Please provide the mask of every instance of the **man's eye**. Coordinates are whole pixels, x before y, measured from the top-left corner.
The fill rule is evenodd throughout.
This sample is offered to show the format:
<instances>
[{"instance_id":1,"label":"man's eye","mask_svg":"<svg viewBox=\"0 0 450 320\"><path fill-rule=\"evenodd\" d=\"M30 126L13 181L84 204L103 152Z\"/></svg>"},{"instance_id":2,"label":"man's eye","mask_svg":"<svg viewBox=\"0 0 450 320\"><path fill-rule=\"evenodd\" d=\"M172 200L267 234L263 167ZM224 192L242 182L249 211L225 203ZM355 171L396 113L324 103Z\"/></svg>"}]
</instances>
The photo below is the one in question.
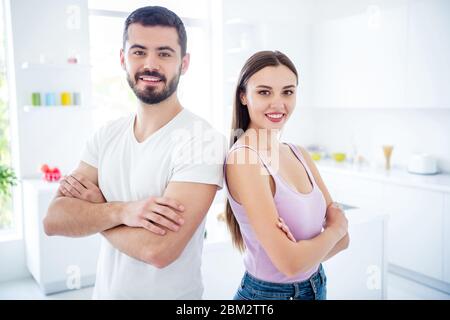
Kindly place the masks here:
<instances>
[{"instance_id":1,"label":"man's eye","mask_svg":"<svg viewBox=\"0 0 450 320\"><path fill-rule=\"evenodd\" d=\"M170 53L165 52L161 52L159 55L162 57L170 57L171 56Z\"/></svg>"},{"instance_id":2,"label":"man's eye","mask_svg":"<svg viewBox=\"0 0 450 320\"><path fill-rule=\"evenodd\" d=\"M144 51L140 50L136 50L138 51L134 51L133 54L136 55L140 56L145 54Z\"/></svg>"},{"instance_id":3,"label":"man's eye","mask_svg":"<svg viewBox=\"0 0 450 320\"><path fill-rule=\"evenodd\" d=\"M269 95L270 93L270 91L266 90L262 90L258 92L260 95Z\"/></svg>"}]
</instances>

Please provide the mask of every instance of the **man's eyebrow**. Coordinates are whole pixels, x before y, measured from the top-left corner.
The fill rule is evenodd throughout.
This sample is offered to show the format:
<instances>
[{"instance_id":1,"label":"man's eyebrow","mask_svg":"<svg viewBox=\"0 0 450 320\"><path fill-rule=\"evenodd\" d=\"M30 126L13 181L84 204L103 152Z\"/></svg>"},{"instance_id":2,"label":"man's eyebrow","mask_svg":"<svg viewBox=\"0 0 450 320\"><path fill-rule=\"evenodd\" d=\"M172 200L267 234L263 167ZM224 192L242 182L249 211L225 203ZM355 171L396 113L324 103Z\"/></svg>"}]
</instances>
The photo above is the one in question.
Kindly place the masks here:
<instances>
[{"instance_id":1,"label":"man's eyebrow","mask_svg":"<svg viewBox=\"0 0 450 320\"><path fill-rule=\"evenodd\" d=\"M176 53L176 52L172 47L168 46L160 46L162 47L158 47L157 50L160 51L166 50L170 51L174 53Z\"/></svg>"},{"instance_id":2,"label":"man's eyebrow","mask_svg":"<svg viewBox=\"0 0 450 320\"><path fill-rule=\"evenodd\" d=\"M130 50L136 48L147 50L147 48L145 46L137 44L132 45L129 49Z\"/></svg>"}]
</instances>

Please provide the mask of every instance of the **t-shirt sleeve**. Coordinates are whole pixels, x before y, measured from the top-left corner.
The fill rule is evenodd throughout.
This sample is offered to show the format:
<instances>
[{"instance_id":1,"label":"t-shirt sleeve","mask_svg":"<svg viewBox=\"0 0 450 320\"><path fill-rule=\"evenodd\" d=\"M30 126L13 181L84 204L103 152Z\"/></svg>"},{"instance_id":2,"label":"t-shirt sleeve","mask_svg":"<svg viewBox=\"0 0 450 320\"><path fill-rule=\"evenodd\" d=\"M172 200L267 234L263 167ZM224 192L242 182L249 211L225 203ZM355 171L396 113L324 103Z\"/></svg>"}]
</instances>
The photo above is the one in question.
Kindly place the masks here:
<instances>
[{"instance_id":1,"label":"t-shirt sleeve","mask_svg":"<svg viewBox=\"0 0 450 320\"><path fill-rule=\"evenodd\" d=\"M82 161L96 168L98 168L100 149L101 135L102 129L100 129L90 136L90 137L87 141L84 149L82 153L81 160Z\"/></svg>"},{"instance_id":2,"label":"t-shirt sleeve","mask_svg":"<svg viewBox=\"0 0 450 320\"><path fill-rule=\"evenodd\" d=\"M221 134L216 132L208 138L207 136L190 138L177 148L175 148L173 156L173 169L170 181L179 182L192 182L217 185L221 189L223 185L223 165L226 153L226 138Z\"/></svg>"}]
</instances>

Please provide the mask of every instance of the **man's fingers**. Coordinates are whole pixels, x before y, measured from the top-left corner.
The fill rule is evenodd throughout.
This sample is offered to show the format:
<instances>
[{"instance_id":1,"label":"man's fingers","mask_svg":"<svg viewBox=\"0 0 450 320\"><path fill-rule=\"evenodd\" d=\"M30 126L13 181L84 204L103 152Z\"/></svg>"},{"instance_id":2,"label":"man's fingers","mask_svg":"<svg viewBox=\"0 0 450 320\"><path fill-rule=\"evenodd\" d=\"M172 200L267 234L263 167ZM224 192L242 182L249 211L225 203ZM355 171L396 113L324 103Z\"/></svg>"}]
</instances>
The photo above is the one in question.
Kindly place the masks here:
<instances>
[{"instance_id":1,"label":"man's fingers","mask_svg":"<svg viewBox=\"0 0 450 320\"><path fill-rule=\"evenodd\" d=\"M80 193L80 195L84 193L87 189L74 178L72 176L68 176L65 180Z\"/></svg>"},{"instance_id":2,"label":"man's fingers","mask_svg":"<svg viewBox=\"0 0 450 320\"><path fill-rule=\"evenodd\" d=\"M175 232L179 230L179 226L172 221L164 217L159 214L152 212L150 213L149 213L144 217L151 221L167 228L170 230L175 231Z\"/></svg>"},{"instance_id":3,"label":"man's fingers","mask_svg":"<svg viewBox=\"0 0 450 320\"><path fill-rule=\"evenodd\" d=\"M182 224L184 223L184 219L178 214L174 211L165 206L158 205L154 205L151 209L152 211L157 213L162 216L166 217L174 222L179 223L177 224Z\"/></svg>"},{"instance_id":4,"label":"man's fingers","mask_svg":"<svg viewBox=\"0 0 450 320\"><path fill-rule=\"evenodd\" d=\"M155 202L158 204L170 207L176 210L183 211L184 211L184 206L176 200L164 197L157 197L159 198L155 198Z\"/></svg>"},{"instance_id":5,"label":"man's fingers","mask_svg":"<svg viewBox=\"0 0 450 320\"><path fill-rule=\"evenodd\" d=\"M98 188L98 186L93 183L82 175L78 173L72 173L70 176L75 179L82 185L87 189L92 190L90 189Z\"/></svg>"},{"instance_id":6,"label":"man's fingers","mask_svg":"<svg viewBox=\"0 0 450 320\"><path fill-rule=\"evenodd\" d=\"M73 197L77 197L81 196L80 192L79 192L69 183L65 180L63 180L60 184L60 186L64 187L66 191L70 193Z\"/></svg>"},{"instance_id":7,"label":"man's fingers","mask_svg":"<svg viewBox=\"0 0 450 320\"><path fill-rule=\"evenodd\" d=\"M167 232L165 230L151 223L147 220L143 220L141 226L151 232L155 233L156 234L163 235Z\"/></svg>"},{"instance_id":8,"label":"man's fingers","mask_svg":"<svg viewBox=\"0 0 450 320\"><path fill-rule=\"evenodd\" d=\"M75 197L62 185L60 185L59 188L60 192L66 197Z\"/></svg>"}]
</instances>

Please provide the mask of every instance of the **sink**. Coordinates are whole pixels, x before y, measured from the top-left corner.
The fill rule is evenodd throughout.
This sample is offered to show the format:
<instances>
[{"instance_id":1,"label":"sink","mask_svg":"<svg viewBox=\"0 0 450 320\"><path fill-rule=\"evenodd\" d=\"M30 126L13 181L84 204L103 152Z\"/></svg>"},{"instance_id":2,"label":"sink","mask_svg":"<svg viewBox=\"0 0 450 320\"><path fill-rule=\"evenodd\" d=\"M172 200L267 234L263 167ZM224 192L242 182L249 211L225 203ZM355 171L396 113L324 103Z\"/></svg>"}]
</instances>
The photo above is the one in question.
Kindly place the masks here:
<instances>
[{"instance_id":1,"label":"sink","mask_svg":"<svg viewBox=\"0 0 450 320\"><path fill-rule=\"evenodd\" d=\"M340 203L338 202L339 205L342 209L343 210L345 211L353 209L358 209L358 207L353 206L346 204Z\"/></svg>"}]
</instances>

